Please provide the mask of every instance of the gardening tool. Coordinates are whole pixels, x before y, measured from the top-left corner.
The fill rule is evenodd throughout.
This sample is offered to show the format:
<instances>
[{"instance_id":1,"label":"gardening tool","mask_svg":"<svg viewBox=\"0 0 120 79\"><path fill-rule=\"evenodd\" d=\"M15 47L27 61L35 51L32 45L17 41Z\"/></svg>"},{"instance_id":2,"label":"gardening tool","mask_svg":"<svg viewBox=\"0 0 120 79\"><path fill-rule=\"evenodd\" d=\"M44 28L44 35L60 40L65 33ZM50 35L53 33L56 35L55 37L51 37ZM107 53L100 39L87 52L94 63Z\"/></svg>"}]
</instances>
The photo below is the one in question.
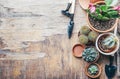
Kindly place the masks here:
<instances>
[{"instance_id":1,"label":"gardening tool","mask_svg":"<svg viewBox=\"0 0 120 79\"><path fill-rule=\"evenodd\" d=\"M118 67L114 66L113 65L114 56L111 56L109 57L110 63L109 65L105 65L105 72L108 78L108 79L112 79L115 75L117 68Z\"/></svg>"},{"instance_id":2,"label":"gardening tool","mask_svg":"<svg viewBox=\"0 0 120 79\"><path fill-rule=\"evenodd\" d=\"M70 15L69 10L72 4L72 0L69 0L68 4L66 8L66 9L61 11L62 14L68 17L70 17Z\"/></svg>"},{"instance_id":3,"label":"gardening tool","mask_svg":"<svg viewBox=\"0 0 120 79\"><path fill-rule=\"evenodd\" d=\"M69 40L71 38L74 25L74 18L75 6L75 1L77 0L73 0L72 3L70 15L70 21L68 25L68 31L67 29L68 35Z\"/></svg>"},{"instance_id":4,"label":"gardening tool","mask_svg":"<svg viewBox=\"0 0 120 79\"><path fill-rule=\"evenodd\" d=\"M105 72L108 78L108 79L112 79L115 75L117 68L117 66L113 66L114 56L115 55L110 55L109 58L110 64L109 65L105 65ZM117 27L115 27L114 32L115 36L117 32Z\"/></svg>"}]
</instances>

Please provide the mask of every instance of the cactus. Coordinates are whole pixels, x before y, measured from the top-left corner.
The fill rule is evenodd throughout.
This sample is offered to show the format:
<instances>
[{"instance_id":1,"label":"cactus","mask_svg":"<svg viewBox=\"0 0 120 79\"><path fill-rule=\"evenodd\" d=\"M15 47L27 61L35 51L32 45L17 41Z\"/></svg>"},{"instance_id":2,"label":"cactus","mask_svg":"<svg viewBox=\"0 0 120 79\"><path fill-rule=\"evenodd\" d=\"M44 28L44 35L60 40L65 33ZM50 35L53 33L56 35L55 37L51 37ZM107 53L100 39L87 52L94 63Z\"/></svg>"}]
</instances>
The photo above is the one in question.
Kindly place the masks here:
<instances>
[{"instance_id":1,"label":"cactus","mask_svg":"<svg viewBox=\"0 0 120 79\"><path fill-rule=\"evenodd\" d=\"M88 69L89 74L94 76L95 74L96 76L99 71L98 67L95 65L90 65Z\"/></svg>"},{"instance_id":2,"label":"cactus","mask_svg":"<svg viewBox=\"0 0 120 79\"><path fill-rule=\"evenodd\" d=\"M117 41L115 37L111 35L111 36L106 37L102 42L102 45L106 48L111 49L109 48L114 48L116 44Z\"/></svg>"},{"instance_id":3,"label":"cactus","mask_svg":"<svg viewBox=\"0 0 120 79\"><path fill-rule=\"evenodd\" d=\"M96 39L98 35L99 34L93 31L92 31L88 34L88 38L89 40L94 42Z\"/></svg>"},{"instance_id":4,"label":"cactus","mask_svg":"<svg viewBox=\"0 0 120 79\"><path fill-rule=\"evenodd\" d=\"M91 48L86 48L83 52L82 56L85 61L88 62L92 62L96 60L99 54L97 50L93 47L89 47Z\"/></svg>"},{"instance_id":5,"label":"cactus","mask_svg":"<svg viewBox=\"0 0 120 79\"><path fill-rule=\"evenodd\" d=\"M88 37L84 35L80 35L79 38L80 43L83 44L87 44L88 42Z\"/></svg>"},{"instance_id":6,"label":"cactus","mask_svg":"<svg viewBox=\"0 0 120 79\"><path fill-rule=\"evenodd\" d=\"M83 34L87 34L91 31L90 30L88 26L82 26L80 30L81 33Z\"/></svg>"}]
</instances>

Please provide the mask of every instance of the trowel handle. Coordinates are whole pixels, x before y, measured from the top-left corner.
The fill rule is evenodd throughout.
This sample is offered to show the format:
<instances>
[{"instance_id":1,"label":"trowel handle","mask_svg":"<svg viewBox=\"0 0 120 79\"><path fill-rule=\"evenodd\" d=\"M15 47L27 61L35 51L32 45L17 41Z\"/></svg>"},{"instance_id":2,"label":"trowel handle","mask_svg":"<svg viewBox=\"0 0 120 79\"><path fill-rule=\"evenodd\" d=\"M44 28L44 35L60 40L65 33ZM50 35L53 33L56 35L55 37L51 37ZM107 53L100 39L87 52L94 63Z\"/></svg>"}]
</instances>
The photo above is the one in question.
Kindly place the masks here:
<instances>
[{"instance_id":1,"label":"trowel handle","mask_svg":"<svg viewBox=\"0 0 120 79\"><path fill-rule=\"evenodd\" d=\"M66 12L69 11L70 8L72 4L72 0L69 0L69 1L65 10L62 10Z\"/></svg>"},{"instance_id":2,"label":"trowel handle","mask_svg":"<svg viewBox=\"0 0 120 79\"><path fill-rule=\"evenodd\" d=\"M71 12L69 13L74 14L75 10L75 4L76 0L72 0Z\"/></svg>"},{"instance_id":3,"label":"trowel handle","mask_svg":"<svg viewBox=\"0 0 120 79\"><path fill-rule=\"evenodd\" d=\"M72 3L68 3L67 7L65 11L69 11L70 7L71 7Z\"/></svg>"},{"instance_id":4,"label":"trowel handle","mask_svg":"<svg viewBox=\"0 0 120 79\"><path fill-rule=\"evenodd\" d=\"M109 57L110 65L113 65L114 57L115 56L110 55Z\"/></svg>"},{"instance_id":5,"label":"trowel handle","mask_svg":"<svg viewBox=\"0 0 120 79\"><path fill-rule=\"evenodd\" d=\"M67 7L65 11L69 11L70 8L72 4L72 0L69 0Z\"/></svg>"}]
</instances>

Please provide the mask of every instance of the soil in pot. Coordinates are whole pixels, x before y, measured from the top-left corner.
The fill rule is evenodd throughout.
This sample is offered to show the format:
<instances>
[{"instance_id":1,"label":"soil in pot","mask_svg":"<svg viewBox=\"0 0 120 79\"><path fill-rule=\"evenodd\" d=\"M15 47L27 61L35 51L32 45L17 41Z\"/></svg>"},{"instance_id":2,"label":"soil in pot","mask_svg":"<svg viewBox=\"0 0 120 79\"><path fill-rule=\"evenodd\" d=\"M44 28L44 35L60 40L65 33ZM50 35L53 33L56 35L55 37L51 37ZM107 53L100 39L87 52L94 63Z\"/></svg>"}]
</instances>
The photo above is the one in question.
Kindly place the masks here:
<instances>
[{"instance_id":1,"label":"soil in pot","mask_svg":"<svg viewBox=\"0 0 120 79\"><path fill-rule=\"evenodd\" d=\"M89 19L90 23L95 29L103 31L109 30L112 26L113 27L116 21L116 19L112 19L105 21L101 21L96 19L92 17L91 18L89 14Z\"/></svg>"}]
</instances>

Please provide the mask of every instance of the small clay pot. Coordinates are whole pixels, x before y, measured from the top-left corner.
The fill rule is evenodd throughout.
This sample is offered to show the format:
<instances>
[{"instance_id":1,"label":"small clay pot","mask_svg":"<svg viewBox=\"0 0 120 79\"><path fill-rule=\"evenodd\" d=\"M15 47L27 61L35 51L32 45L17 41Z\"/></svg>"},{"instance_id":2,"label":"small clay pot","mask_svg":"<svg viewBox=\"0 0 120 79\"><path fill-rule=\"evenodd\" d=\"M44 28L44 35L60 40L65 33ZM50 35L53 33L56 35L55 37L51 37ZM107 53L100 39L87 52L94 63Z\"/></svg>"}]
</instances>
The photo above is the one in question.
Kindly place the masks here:
<instances>
[{"instance_id":1,"label":"small clay pot","mask_svg":"<svg viewBox=\"0 0 120 79\"><path fill-rule=\"evenodd\" d=\"M74 56L77 57L82 57L82 54L85 48L85 46L80 44L76 44L75 46L74 44L72 51Z\"/></svg>"},{"instance_id":2,"label":"small clay pot","mask_svg":"<svg viewBox=\"0 0 120 79\"><path fill-rule=\"evenodd\" d=\"M89 63L91 64L87 64L85 68L85 73L88 77L93 78L97 78L101 75L102 69L102 68L99 64L95 63ZM98 75L93 76L88 73L88 68L92 65L96 65L98 67L99 71L97 74Z\"/></svg>"},{"instance_id":3,"label":"small clay pot","mask_svg":"<svg viewBox=\"0 0 120 79\"><path fill-rule=\"evenodd\" d=\"M99 30L93 27L89 20L89 16L90 17L88 13L87 14L87 19L90 29L100 33L105 33L113 30L116 26L118 22L118 20L117 18L113 26L109 29L102 31L104 30ZM105 4L105 2L103 1L99 1L95 3L94 4L94 5L101 4Z\"/></svg>"}]
</instances>

